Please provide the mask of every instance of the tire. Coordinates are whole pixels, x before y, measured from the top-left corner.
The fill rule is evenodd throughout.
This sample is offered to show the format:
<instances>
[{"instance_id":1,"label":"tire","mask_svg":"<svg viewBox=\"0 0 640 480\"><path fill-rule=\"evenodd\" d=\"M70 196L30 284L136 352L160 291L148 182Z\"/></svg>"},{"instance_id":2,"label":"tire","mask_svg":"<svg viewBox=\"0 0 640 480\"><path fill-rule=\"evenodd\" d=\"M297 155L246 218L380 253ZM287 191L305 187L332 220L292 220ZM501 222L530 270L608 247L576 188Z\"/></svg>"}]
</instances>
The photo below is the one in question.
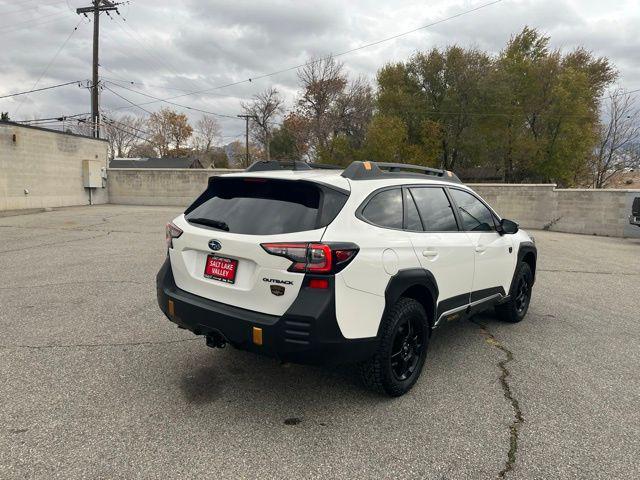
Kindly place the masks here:
<instances>
[{"instance_id":1,"label":"tire","mask_svg":"<svg viewBox=\"0 0 640 480\"><path fill-rule=\"evenodd\" d=\"M530 302L533 283L533 275L530 267L526 262L522 262L518 265L518 269L513 282L510 293L510 298L506 303L496 306L496 311L498 315L503 321L511 323L517 323L523 320L528 310Z\"/></svg>"},{"instance_id":2,"label":"tire","mask_svg":"<svg viewBox=\"0 0 640 480\"><path fill-rule=\"evenodd\" d=\"M422 370L425 361L430 334L429 322L423 306L415 300L408 298L400 298L385 316L381 324L377 350L373 357L361 365L361 373L364 383L370 388L378 392L394 397L401 396L410 390L416 382Z\"/></svg>"}]
</instances>

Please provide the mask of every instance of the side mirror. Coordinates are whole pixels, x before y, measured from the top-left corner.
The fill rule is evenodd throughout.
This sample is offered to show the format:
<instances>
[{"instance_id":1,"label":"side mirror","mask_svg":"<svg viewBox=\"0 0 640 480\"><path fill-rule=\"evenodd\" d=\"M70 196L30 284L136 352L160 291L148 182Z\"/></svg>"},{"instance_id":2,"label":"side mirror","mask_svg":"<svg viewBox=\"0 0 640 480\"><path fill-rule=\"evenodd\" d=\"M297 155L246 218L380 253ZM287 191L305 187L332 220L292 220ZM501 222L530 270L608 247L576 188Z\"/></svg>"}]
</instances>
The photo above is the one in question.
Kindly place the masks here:
<instances>
[{"instance_id":1,"label":"side mirror","mask_svg":"<svg viewBox=\"0 0 640 480\"><path fill-rule=\"evenodd\" d=\"M514 234L518 232L519 228L518 224L516 222L503 218L500 223L497 229L498 233L503 234Z\"/></svg>"}]
</instances>

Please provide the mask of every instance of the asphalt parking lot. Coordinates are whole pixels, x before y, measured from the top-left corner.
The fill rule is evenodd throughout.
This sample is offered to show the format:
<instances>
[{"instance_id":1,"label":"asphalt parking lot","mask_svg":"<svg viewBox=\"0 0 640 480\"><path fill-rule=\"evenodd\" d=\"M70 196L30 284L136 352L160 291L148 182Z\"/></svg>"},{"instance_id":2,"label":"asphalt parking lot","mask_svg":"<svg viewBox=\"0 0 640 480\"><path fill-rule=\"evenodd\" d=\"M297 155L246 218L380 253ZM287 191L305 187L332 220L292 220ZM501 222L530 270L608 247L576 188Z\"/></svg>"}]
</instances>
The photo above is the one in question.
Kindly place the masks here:
<instances>
[{"instance_id":1,"label":"asphalt parking lot","mask_svg":"<svg viewBox=\"0 0 640 480\"><path fill-rule=\"evenodd\" d=\"M154 277L164 258L164 225L179 209L106 205L70 208L0 219L0 478L411 478L444 479L481 478L640 478L640 241L535 231L540 256L536 288L528 317L518 325L503 324L488 315L446 325L435 334L421 380L407 396L392 400L367 392L350 368L326 369L286 364L232 349L210 350L201 339L178 329L163 317L156 304Z\"/></svg>"}]
</instances>

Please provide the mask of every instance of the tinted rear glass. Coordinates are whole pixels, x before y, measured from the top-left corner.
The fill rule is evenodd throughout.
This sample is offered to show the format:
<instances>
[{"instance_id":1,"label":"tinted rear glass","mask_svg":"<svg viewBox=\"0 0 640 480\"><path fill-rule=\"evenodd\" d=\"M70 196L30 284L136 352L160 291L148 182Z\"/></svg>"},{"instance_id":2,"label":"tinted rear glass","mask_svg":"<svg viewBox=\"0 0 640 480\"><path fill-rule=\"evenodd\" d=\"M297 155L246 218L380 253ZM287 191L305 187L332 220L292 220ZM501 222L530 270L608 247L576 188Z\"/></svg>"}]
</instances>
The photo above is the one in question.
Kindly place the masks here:
<instances>
[{"instance_id":1,"label":"tinted rear glass","mask_svg":"<svg viewBox=\"0 0 640 480\"><path fill-rule=\"evenodd\" d=\"M446 195L442 188L416 187L418 188L411 188L411 193L418 207L425 231L459 231L452 208Z\"/></svg>"},{"instance_id":2,"label":"tinted rear glass","mask_svg":"<svg viewBox=\"0 0 640 480\"><path fill-rule=\"evenodd\" d=\"M325 226L333 220L346 201L347 195L337 191L310 183L297 181L254 179L250 178L231 178L229 179L215 179L204 194L185 212L186 219L191 223L212 228L211 222L219 224L219 228L233 233L257 235L269 235L311 230Z\"/></svg>"},{"instance_id":3,"label":"tinted rear glass","mask_svg":"<svg viewBox=\"0 0 640 480\"><path fill-rule=\"evenodd\" d=\"M403 225L403 212L402 191L399 187L394 189L385 190L377 194L371 198L362 212L362 216L370 222L376 225L384 227L402 229Z\"/></svg>"}]
</instances>

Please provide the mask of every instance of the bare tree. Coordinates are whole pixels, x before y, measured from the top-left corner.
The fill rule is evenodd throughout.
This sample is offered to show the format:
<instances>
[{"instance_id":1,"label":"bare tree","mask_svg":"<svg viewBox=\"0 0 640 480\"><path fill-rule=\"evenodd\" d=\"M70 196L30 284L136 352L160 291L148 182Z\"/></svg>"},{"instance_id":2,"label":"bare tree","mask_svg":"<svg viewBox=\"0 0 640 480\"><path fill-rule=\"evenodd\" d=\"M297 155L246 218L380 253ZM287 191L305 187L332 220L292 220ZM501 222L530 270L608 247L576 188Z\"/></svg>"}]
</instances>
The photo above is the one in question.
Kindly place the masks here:
<instances>
[{"instance_id":1,"label":"bare tree","mask_svg":"<svg viewBox=\"0 0 640 480\"><path fill-rule=\"evenodd\" d=\"M202 158L201 161L206 159L212 168L216 167L215 162L214 148L221 138L221 128L218 122L213 116L203 115L200 120L196 123L194 133L193 144L194 148Z\"/></svg>"},{"instance_id":2,"label":"bare tree","mask_svg":"<svg viewBox=\"0 0 640 480\"><path fill-rule=\"evenodd\" d=\"M374 96L370 85L363 77L359 77L349 84L337 98L333 110L335 129L336 133L342 133L348 136L351 140L354 148L360 148L364 142L365 137L368 126L372 119L374 107Z\"/></svg>"},{"instance_id":3,"label":"bare tree","mask_svg":"<svg viewBox=\"0 0 640 480\"><path fill-rule=\"evenodd\" d=\"M337 61L332 56L313 60L298 70L298 78L303 90L302 95L298 102L302 114L310 119L313 138L313 146L316 150L321 149L327 149L336 127L335 122L335 116L332 111L336 101L343 92L347 84L347 78L343 70L343 64Z\"/></svg>"},{"instance_id":4,"label":"bare tree","mask_svg":"<svg viewBox=\"0 0 640 480\"><path fill-rule=\"evenodd\" d=\"M105 137L108 141L112 157L124 157L128 156L131 149L135 144L141 141L145 141L144 119L131 115L125 115L117 117L103 117L103 124L102 129Z\"/></svg>"},{"instance_id":5,"label":"bare tree","mask_svg":"<svg viewBox=\"0 0 640 480\"><path fill-rule=\"evenodd\" d=\"M276 88L269 88L263 92L253 96L252 100L247 103L241 103L244 113L252 116L252 131L254 139L263 146L265 159L270 160L270 140L271 140L275 117L284 112L283 101Z\"/></svg>"},{"instance_id":6,"label":"bare tree","mask_svg":"<svg viewBox=\"0 0 640 480\"><path fill-rule=\"evenodd\" d=\"M610 179L618 172L626 168L640 166L640 111L637 107L632 96L623 90L618 88L611 96L607 98L608 102L601 107L606 110L603 114L605 121L599 124L599 139L590 162L592 174L592 186L597 189L606 187Z\"/></svg>"}]
</instances>

